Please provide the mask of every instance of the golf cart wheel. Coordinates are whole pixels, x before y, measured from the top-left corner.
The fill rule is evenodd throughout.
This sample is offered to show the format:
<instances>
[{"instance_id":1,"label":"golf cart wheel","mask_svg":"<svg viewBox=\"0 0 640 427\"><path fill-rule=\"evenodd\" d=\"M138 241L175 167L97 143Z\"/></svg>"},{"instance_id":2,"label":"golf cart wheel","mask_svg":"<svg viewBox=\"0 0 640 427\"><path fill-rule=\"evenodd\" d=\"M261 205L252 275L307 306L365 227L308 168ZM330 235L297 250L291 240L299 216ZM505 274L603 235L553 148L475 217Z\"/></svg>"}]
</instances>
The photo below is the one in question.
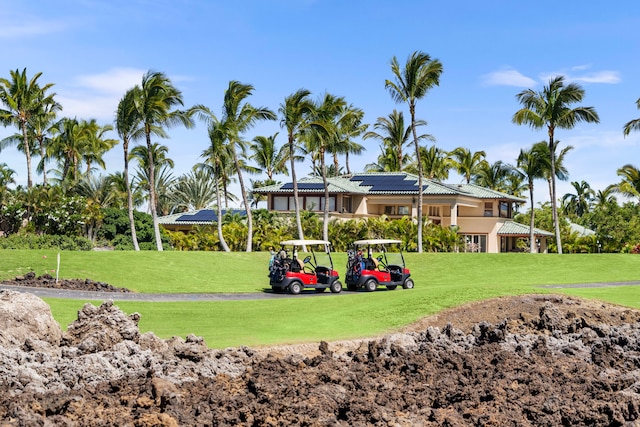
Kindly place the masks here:
<instances>
[{"instance_id":1,"label":"golf cart wheel","mask_svg":"<svg viewBox=\"0 0 640 427\"><path fill-rule=\"evenodd\" d=\"M315 292L318 293L322 293L327 289L325 288L315 288Z\"/></svg>"},{"instance_id":2,"label":"golf cart wheel","mask_svg":"<svg viewBox=\"0 0 640 427\"><path fill-rule=\"evenodd\" d=\"M397 287L397 285L389 285L385 287L389 290L395 290Z\"/></svg>"},{"instance_id":3,"label":"golf cart wheel","mask_svg":"<svg viewBox=\"0 0 640 427\"><path fill-rule=\"evenodd\" d=\"M370 279L366 281L365 286L365 290L369 292L372 292L376 290L377 286L377 282L373 279Z\"/></svg>"},{"instance_id":4,"label":"golf cart wheel","mask_svg":"<svg viewBox=\"0 0 640 427\"><path fill-rule=\"evenodd\" d=\"M412 279L411 278L407 278L409 279L406 279L403 285L403 288L406 289L413 289L414 287L414 283Z\"/></svg>"},{"instance_id":5,"label":"golf cart wheel","mask_svg":"<svg viewBox=\"0 0 640 427\"><path fill-rule=\"evenodd\" d=\"M300 283L298 282L294 282L289 285L289 290L291 294L296 295L300 294L302 290L302 287Z\"/></svg>"},{"instance_id":6,"label":"golf cart wheel","mask_svg":"<svg viewBox=\"0 0 640 427\"><path fill-rule=\"evenodd\" d=\"M340 281L339 280L335 280L331 285L330 289L332 293L340 293L342 290L342 285Z\"/></svg>"}]
</instances>

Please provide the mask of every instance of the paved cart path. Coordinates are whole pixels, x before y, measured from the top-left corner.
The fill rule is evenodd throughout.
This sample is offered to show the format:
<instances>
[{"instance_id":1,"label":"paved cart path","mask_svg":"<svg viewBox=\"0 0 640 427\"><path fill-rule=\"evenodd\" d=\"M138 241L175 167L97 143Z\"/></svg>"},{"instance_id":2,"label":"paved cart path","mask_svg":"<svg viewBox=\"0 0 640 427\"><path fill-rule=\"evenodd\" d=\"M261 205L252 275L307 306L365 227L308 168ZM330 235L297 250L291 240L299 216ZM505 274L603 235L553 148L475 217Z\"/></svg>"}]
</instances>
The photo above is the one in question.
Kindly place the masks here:
<instances>
[{"instance_id":1,"label":"paved cart path","mask_svg":"<svg viewBox=\"0 0 640 427\"><path fill-rule=\"evenodd\" d=\"M328 291L317 293L313 290L306 290L298 295L292 295L288 293L277 294L266 288L263 292L243 293L199 293L159 294L130 292L132 293L88 291L8 285L0 285L0 290L11 290L30 293L42 298L59 298L83 300L102 300L125 301L154 302L190 302L258 300L290 298L313 297L349 295L360 295L368 293L364 291L344 291L338 294L334 294ZM624 286L640 286L640 281L632 281L630 282L599 282L580 284L541 285L540 288L550 289L579 288L615 287ZM388 291L382 286L378 291Z\"/></svg>"}]
</instances>

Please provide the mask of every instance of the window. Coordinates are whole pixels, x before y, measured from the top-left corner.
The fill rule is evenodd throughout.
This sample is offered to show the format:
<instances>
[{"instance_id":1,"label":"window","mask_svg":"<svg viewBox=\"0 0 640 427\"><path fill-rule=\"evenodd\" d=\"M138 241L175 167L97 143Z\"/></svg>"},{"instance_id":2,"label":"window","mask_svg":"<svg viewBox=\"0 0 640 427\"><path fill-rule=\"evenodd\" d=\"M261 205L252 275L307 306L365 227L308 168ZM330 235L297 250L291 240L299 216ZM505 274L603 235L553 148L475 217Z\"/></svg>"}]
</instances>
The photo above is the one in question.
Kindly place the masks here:
<instances>
[{"instance_id":1,"label":"window","mask_svg":"<svg viewBox=\"0 0 640 427\"><path fill-rule=\"evenodd\" d=\"M511 218L511 204L505 201L501 201L500 203L499 201L499 216L502 218Z\"/></svg>"},{"instance_id":2,"label":"window","mask_svg":"<svg viewBox=\"0 0 640 427\"><path fill-rule=\"evenodd\" d=\"M275 196L273 199L273 209L276 211L284 211L288 210L288 197L284 196Z\"/></svg>"},{"instance_id":3,"label":"window","mask_svg":"<svg viewBox=\"0 0 640 427\"><path fill-rule=\"evenodd\" d=\"M409 215L409 206L398 206L398 215Z\"/></svg>"},{"instance_id":4,"label":"window","mask_svg":"<svg viewBox=\"0 0 640 427\"><path fill-rule=\"evenodd\" d=\"M384 214L387 215L395 215L395 206L384 206Z\"/></svg>"},{"instance_id":5,"label":"window","mask_svg":"<svg viewBox=\"0 0 640 427\"><path fill-rule=\"evenodd\" d=\"M493 203L491 202L486 202L484 205L484 215L485 217L489 217L493 216Z\"/></svg>"},{"instance_id":6,"label":"window","mask_svg":"<svg viewBox=\"0 0 640 427\"><path fill-rule=\"evenodd\" d=\"M429 206L428 209L428 216L433 217L440 217L440 207L438 206Z\"/></svg>"},{"instance_id":7,"label":"window","mask_svg":"<svg viewBox=\"0 0 640 427\"><path fill-rule=\"evenodd\" d=\"M465 244L465 252L487 252L487 235L463 235L464 240Z\"/></svg>"},{"instance_id":8,"label":"window","mask_svg":"<svg viewBox=\"0 0 640 427\"><path fill-rule=\"evenodd\" d=\"M306 196L305 199L305 209L311 211L319 211L321 210L320 197L318 196Z\"/></svg>"}]
</instances>

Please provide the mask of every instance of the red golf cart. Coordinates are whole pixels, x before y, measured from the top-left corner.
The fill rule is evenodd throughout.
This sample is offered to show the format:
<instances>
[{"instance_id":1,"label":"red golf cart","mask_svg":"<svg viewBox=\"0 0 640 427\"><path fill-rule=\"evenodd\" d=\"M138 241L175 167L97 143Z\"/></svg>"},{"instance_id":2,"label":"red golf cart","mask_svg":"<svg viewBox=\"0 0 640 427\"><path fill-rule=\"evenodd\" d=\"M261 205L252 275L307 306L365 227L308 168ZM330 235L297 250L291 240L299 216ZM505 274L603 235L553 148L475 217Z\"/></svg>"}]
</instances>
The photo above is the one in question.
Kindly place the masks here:
<instances>
[{"instance_id":1,"label":"red golf cart","mask_svg":"<svg viewBox=\"0 0 640 427\"><path fill-rule=\"evenodd\" d=\"M274 293L281 293L288 290L292 294L296 295L301 293L304 288L312 288L319 293L329 288L332 293L341 293L343 284L339 281L339 273L334 269L330 251L330 242L322 240L288 240L281 242L282 248L274 257L270 270L270 285ZM299 250L304 248L308 251L302 259Z\"/></svg>"},{"instance_id":2,"label":"red golf cart","mask_svg":"<svg viewBox=\"0 0 640 427\"><path fill-rule=\"evenodd\" d=\"M344 279L348 290L353 291L363 288L367 291L375 291L378 286L383 286L392 291L401 285L405 289L412 289L414 285L413 279L410 278L410 271L406 268L404 259L401 249L401 241L390 239L369 239L352 242L355 249L348 251L347 271Z\"/></svg>"}]
</instances>

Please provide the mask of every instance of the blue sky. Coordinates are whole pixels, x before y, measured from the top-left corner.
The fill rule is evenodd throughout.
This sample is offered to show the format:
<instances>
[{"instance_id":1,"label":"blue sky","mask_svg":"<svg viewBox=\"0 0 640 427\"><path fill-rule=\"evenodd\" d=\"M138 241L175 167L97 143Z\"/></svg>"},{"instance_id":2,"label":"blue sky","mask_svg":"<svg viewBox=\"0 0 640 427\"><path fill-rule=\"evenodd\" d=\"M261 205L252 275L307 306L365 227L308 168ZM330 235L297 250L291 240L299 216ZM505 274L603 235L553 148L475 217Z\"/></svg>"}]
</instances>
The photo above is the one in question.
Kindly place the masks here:
<instances>
[{"instance_id":1,"label":"blue sky","mask_svg":"<svg viewBox=\"0 0 640 427\"><path fill-rule=\"evenodd\" d=\"M394 103L384 86L385 79L392 79L389 62L394 55L402 65L412 51L422 50L443 63L441 82L417 105L417 117L428 122L427 132L434 136L438 146L449 151L461 145L474 151L485 150L488 160L514 163L520 149L546 138L546 132L512 124L511 117L520 108L515 95L526 88L538 90L553 76L561 74L583 86L587 94L581 105L596 107L601 124L578 124L573 130L560 130L555 134L563 147L569 144L575 148L565 158L571 181L586 181L597 190L619 181L615 171L628 162L639 167L640 132L623 137L622 128L627 121L640 117L635 102L640 96L640 4L635 0L608 2L549 1L521 2L511 0L438 2L414 0L379 1L339 0L241 0L237 1L173 0L55 0L0 1L0 75L8 78L10 70L27 68L28 76L41 71L40 84L53 83L64 116L98 120L102 124L112 123L117 101L148 70L163 71L183 93L185 105L205 104L215 112L221 111L223 93L231 79L254 85L255 91L249 102L276 111L286 96L304 87L318 97L329 91L365 111L365 122L373 124L377 118L406 107ZM199 122L194 130L170 129L170 139L157 141L168 146L177 176L190 170L208 144L205 125ZM0 152L0 161L16 170L18 184L26 184L25 156L10 147ZM363 141L367 152L350 160L352 171L376 160L380 150L376 140ZM244 137L279 134L278 143L286 141L277 121L258 125ZM107 173L123 170L120 145L106 156ZM537 183L536 201L548 200L545 183ZM572 191L569 182L558 184L558 195ZM14 128L0 128L0 139L15 132ZM298 176L305 176L309 165L298 165ZM452 174L448 182L460 182L459 176Z\"/></svg>"}]
</instances>

